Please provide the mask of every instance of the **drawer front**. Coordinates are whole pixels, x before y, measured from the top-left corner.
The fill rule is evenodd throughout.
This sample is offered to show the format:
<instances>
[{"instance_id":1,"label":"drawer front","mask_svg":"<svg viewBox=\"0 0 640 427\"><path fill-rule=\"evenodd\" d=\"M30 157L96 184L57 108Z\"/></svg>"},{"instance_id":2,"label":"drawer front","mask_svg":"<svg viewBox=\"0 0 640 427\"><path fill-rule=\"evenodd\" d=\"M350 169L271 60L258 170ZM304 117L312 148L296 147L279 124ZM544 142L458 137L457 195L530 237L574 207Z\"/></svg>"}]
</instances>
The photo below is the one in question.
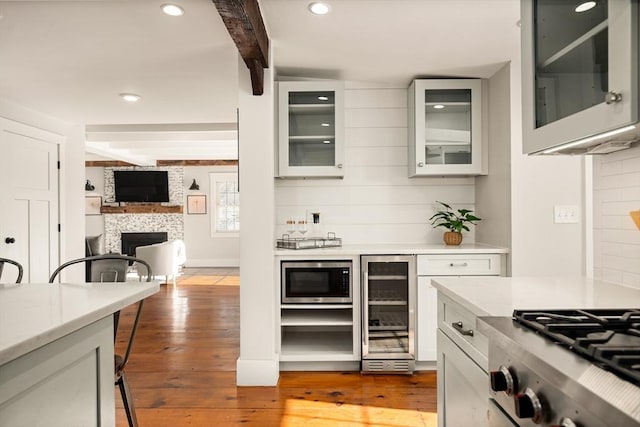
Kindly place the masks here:
<instances>
[{"instance_id":1,"label":"drawer front","mask_svg":"<svg viewBox=\"0 0 640 427\"><path fill-rule=\"evenodd\" d=\"M476 326L476 316L456 302L455 302L440 293L438 295L438 327L453 341L459 346L480 366L486 370L487 368L488 346L488 338L484 335L478 332Z\"/></svg>"},{"instance_id":2,"label":"drawer front","mask_svg":"<svg viewBox=\"0 0 640 427\"><path fill-rule=\"evenodd\" d=\"M453 255L418 255L417 260L417 269L418 275L437 275L441 276L492 275L500 275L501 271L501 255L497 254L467 254Z\"/></svg>"}]
</instances>

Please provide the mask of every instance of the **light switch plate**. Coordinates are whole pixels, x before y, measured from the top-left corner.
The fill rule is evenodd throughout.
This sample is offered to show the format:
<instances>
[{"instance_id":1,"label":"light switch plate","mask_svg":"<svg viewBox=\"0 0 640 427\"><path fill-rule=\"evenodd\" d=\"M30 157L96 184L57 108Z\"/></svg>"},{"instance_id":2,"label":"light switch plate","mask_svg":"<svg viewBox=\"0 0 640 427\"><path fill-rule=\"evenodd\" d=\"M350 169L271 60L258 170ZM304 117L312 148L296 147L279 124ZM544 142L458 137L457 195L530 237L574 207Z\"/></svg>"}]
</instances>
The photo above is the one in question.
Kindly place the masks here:
<instances>
[{"instance_id":1,"label":"light switch plate","mask_svg":"<svg viewBox=\"0 0 640 427\"><path fill-rule=\"evenodd\" d=\"M573 223L579 223L580 214L579 210L579 206L573 205L559 205L554 207L554 223L560 223L564 224Z\"/></svg>"}]
</instances>

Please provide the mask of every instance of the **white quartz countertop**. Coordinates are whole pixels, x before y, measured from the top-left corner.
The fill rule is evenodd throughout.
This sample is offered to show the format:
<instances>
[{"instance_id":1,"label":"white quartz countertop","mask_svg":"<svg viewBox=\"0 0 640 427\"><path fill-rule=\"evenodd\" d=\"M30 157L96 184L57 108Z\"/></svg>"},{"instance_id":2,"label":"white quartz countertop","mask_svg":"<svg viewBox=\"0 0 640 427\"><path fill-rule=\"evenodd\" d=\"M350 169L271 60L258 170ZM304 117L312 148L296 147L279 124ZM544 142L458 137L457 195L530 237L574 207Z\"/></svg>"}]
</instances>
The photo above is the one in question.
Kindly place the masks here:
<instances>
[{"instance_id":1,"label":"white quartz countertop","mask_svg":"<svg viewBox=\"0 0 640 427\"><path fill-rule=\"evenodd\" d=\"M396 255L419 254L456 254L493 253L497 254L508 253L508 249L494 246L476 243L462 244L458 246L448 246L443 243L439 244L377 244L343 245L342 247L294 250L290 249L276 249L275 256L288 256L308 258L311 256L315 257L320 256L330 256L341 255L345 256L364 255Z\"/></svg>"},{"instance_id":2,"label":"white quartz countertop","mask_svg":"<svg viewBox=\"0 0 640 427\"><path fill-rule=\"evenodd\" d=\"M118 283L54 284L44 283L0 284L0 366L8 362L109 315L127 306L156 293L159 289L159 282L124 282Z\"/></svg>"},{"instance_id":3,"label":"white quartz countertop","mask_svg":"<svg viewBox=\"0 0 640 427\"><path fill-rule=\"evenodd\" d=\"M436 278L432 279L433 286L450 298L466 307L477 316L511 316L514 309L565 309L588 308L640 308L640 290L584 277L482 277Z\"/></svg>"}]
</instances>

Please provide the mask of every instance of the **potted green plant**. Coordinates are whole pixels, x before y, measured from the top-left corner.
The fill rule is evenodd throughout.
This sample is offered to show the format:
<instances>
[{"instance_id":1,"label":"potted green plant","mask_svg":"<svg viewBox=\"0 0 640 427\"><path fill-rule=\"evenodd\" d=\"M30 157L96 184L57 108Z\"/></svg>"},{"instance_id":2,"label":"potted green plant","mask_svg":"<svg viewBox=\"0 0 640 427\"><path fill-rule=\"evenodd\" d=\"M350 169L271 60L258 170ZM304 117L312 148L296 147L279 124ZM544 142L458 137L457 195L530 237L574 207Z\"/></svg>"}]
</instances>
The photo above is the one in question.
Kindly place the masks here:
<instances>
[{"instance_id":1,"label":"potted green plant","mask_svg":"<svg viewBox=\"0 0 640 427\"><path fill-rule=\"evenodd\" d=\"M462 230L470 231L467 224L474 224L482 219L472 214L473 211L468 209L458 209L456 213L451 206L438 200L437 203L442 207L430 218L431 224L434 228L439 227L443 227L450 231L445 232L443 238L446 245L459 245L462 241Z\"/></svg>"}]
</instances>

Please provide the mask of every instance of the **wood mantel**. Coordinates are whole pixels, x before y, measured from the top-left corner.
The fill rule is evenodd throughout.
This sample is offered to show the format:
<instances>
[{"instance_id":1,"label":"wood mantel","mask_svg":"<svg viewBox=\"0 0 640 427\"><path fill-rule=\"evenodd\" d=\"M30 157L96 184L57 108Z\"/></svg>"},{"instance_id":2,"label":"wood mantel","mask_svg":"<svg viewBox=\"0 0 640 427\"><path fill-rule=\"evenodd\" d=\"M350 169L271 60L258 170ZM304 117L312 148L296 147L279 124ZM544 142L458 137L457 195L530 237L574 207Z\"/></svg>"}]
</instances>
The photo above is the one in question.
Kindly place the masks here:
<instances>
[{"instance_id":1,"label":"wood mantel","mask_svg":"<svg viewBox=\"0 0 640 427\"><path fill-rule=\"evenodd\" d=\"M101 214L123 214L132 213L137 214L154 213L183 213L183 205L169 205L171 206L155 204L134 204L136 205L116 206L102 206L100 210Z\"/></svg>"}]
</instances>

